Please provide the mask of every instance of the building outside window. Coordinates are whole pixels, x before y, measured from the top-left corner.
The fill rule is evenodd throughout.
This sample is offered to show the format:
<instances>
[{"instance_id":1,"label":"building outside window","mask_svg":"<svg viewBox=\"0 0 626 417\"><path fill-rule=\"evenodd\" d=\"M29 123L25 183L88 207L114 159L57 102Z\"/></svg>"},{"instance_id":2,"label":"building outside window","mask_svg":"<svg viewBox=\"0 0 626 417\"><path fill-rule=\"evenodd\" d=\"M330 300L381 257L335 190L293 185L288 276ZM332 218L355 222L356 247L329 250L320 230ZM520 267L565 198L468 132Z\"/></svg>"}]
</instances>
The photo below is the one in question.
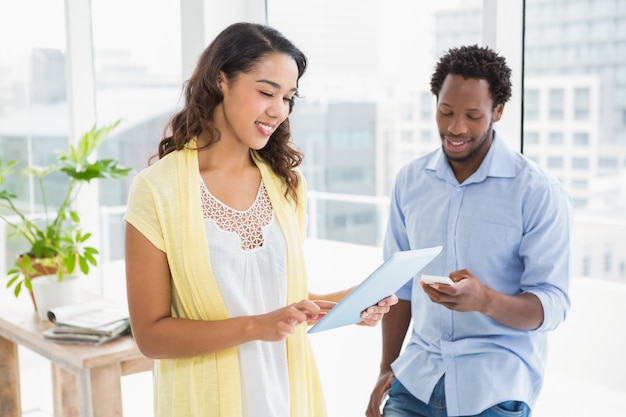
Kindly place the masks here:
<instances>
[{"instance_id":1,"label":"building outside window","mask_svg":"<svg viewBox=\"0 0 626 417\"><path fill-rule=\"evenodd\" d=\"M549 89L549 116L551 120L563 120L564 116L564 91L561 89Z\"/></svg>"},{"instance_id":2,"label":"building outside window","mask_svg":"<svg viewBox=\"0 0 626 417\"><path fill-rule=\"evenodd\" d=\"M574 120L588 120L590 113L589 107L591 103L590 102L590 90L587 88L576 88L574 91L574 98L573 102L574 106Z\"/></svg>"},{"instance_id":3,"label":"building outside window","mask_svg":"<svg viewBox=\"0 0 626 417\"><path fill-rule=\"evenodd\" d=\"M559 146L564 144L564 136L563 132L550 132L548 136L548 141L549 145L554 146Z\"/></svg>"},{"instance_id":4,"label":"building outside window","mask_svg":"<svg viewBox=\"0 0 626 417\"><path fill-rule=\"evenodd\" d=\"M524 118L527 120L538 120L539 118L540 103L539 96L539 90L533 89L526 89L524 93Z\"/></svg>"},{"instance_id":5,"label":"building outside window","mask_svg":"<svg viewBox=\"0 0 626 417\"><path fill-rule=\"evenodd\" d=\"M588 146L589 144L589 134L586 132L574 132L573 135L573 145L576 146Z\"/></svg>"}]
</instances>

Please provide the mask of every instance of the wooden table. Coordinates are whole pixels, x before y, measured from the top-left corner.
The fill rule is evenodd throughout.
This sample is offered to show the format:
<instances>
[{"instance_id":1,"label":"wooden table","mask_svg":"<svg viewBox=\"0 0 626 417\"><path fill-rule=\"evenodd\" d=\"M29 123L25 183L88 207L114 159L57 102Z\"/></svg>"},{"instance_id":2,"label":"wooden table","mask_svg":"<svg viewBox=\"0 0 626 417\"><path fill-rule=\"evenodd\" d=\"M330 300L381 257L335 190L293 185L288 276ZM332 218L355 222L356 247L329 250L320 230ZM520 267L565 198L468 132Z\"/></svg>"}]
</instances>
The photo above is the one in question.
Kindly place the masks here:
<instances>
[{"instance_id":1,"label":"wooden table","mask_svg":"<svg viewBox=\"0 0 626 417\"><path fill-rule=\"evenodd\" d=\"M144 357L138 350L131 336L125 336L97 347L91 346L60 344L44 339L42 331L51 327L52 323L40 320L26 296L11 300L4 296L0 300L0 417L22 417L19 368L18 345L29 349L50 360L52 368L52 377L54 417L119 417L123 415L121 385L121 376L153 370L153 361Z\"/></svg>"}]
</instances>

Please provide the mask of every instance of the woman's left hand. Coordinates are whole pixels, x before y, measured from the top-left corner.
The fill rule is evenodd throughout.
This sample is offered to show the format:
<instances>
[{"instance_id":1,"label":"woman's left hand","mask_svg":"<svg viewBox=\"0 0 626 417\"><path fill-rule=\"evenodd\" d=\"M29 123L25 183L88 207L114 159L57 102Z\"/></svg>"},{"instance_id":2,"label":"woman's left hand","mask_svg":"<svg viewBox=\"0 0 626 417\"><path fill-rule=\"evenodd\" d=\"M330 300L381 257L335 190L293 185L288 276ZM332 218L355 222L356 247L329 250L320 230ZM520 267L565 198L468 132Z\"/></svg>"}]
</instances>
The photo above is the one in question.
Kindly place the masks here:
<instances>
[{"instance_id":1,"label":"woman's left hand","mask_svg":"<svg viewBox=\"0 0 626 417\"><path fill-rule=\"evenodd\" d=\"M392 295L380 301L375 305L368 308L361 313L361 319L363 320L359 325L366 325L372 327L377 325L384 315L390 310L391 306L398 303L398 299L396 295Z\"/></svg>"}]
</instances>

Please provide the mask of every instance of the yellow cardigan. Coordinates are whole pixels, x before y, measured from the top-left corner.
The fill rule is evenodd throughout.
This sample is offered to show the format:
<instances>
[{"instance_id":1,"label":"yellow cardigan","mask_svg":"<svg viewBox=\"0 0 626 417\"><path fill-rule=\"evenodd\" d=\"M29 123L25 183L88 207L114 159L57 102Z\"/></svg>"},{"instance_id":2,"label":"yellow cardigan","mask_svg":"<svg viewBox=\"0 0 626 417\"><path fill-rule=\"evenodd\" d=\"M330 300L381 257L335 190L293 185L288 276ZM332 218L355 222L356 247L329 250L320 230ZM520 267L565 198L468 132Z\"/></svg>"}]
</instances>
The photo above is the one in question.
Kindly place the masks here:
<instances>
[{"instance_id":1,"label":"yellow cardigan","mask_svg":"<svg viewBox=\"0 0 626 417\"><path fill-rule=\"evenodd\" d=\"M172 152L137 175L131 187L125 219L142 233L160 250L166 253L172 277L172 316L200 320L221 320L229 317L211 268L208 243L204 232L199 181L199 168L195 141L191 141L188 149ZM157 360L155 366L154 389L155 417L242 417L240 374L238 352L235 347L226 350L197 357ZM308 291L302 244L305 236L306 208L306 184L302 176L298 190L298 206L284 197L284 185L267 164L253 151L253 158L260 171L274 211L274 215L285 238L287 249L288 304L307 298ZM306 331L306 325L302 325L286 340L289 370L291 417L325 417L326 413L319 378Z\"/></svg>"}]
</instances>

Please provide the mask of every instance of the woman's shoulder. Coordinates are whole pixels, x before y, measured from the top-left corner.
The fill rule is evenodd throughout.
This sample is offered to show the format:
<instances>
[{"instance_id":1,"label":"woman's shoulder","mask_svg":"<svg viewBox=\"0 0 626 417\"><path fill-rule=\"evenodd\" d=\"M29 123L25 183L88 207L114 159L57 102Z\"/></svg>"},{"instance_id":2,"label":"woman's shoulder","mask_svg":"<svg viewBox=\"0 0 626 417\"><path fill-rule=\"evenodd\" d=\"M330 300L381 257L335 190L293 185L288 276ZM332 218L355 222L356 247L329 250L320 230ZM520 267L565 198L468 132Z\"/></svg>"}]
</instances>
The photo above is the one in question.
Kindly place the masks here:
<instances>
[{"instance_id":1,"label":"woman's shoulder","mask_svg":"<svg viewBox=\"0 0 626 417\"><path fill-rule=\"evenodd\" d=\"M180 158L180 151L174 151L157 160L141 170L137 175L149 180L155 178L160 180L166 178L175 178L174 171L178 165Z\"/></svg>"},{"instance_id":2,"label":"woman's shoulder","mask_svg":"<svg viewBox=\"0 0 626 417\"><path fill-rule=\"evenodd\" d=\"M146 197L150 195L154 199L166 199L171 198L172 193L177 191L180 184L179 177L180 151L174 151L146 167L141 170L133 179L131 187L131 193Z\"/></svg>"}]
</instances>

